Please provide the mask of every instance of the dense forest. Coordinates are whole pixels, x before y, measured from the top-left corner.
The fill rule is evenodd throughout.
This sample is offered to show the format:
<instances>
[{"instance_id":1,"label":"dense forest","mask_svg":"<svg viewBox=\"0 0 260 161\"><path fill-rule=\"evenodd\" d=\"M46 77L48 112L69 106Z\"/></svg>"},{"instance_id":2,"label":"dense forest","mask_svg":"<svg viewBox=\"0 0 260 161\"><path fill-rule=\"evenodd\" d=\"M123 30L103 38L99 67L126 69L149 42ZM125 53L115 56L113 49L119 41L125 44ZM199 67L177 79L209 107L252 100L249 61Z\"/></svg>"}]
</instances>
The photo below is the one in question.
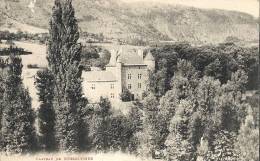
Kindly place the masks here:
<instances>
[{"instance_id":1,"label":"dense forest","mask_svg":"<svg viewBox=\"0 0 260 161\"><path fill-rule=\"evenodd\" d=\"M217 45L211 45L196 47L198 46L192 46L187 43L177 43L173 45L167 45L160 47L155 47L151 49L151 51L156 60L156 71L152 76L152 84L151 86L155 88L150 90L156 93L160 96L164 94L170 87L170 82L173 76L177 66L177 62L181 59L189 61L193 65L194 69L198 71L198 77L209 76L219 80L221 84L226 83L231 79L231 75L238 70L243 70L246 74L248 76L248 80L246 86L246 90L255 90L259 87L257 85L259 60L258 56L259 52L259 47L241 47L233 43L225 43Z\"/></svg>"},{"instance_id":2,"label":"dense forest","mask_svg":"<svg viewBox=\"0 0 260 161\"><path fill-rule=\"evenodd\" d=\"M82 90L81 67L83 58L87 62L92 59L98 59L100 55L95 53L103 52L103 60L109 60L110 54L100 49L85 49L77 42L79 38L78 26L74 14L74 10L70 0L61 1L56 0L50 22L47 59L49 64L48 68L37 72L35 82L37 87L40 106L38 110L34 111L31 106L31 100L28 90L24 88L21 76L22 69L21 58L13 53L7 60L0 60L0 116L1 122L0 145L2 154L22 154L44 152L111 152L120 151L140 156L159 158L169 161L259 161L259 115L258 102L259 92L255 92L253 96L247 97L245 92L257 90L258 68L259 64L258 55L259 49L254 47L241 47L231 43L198 47L185 43L177 43L173 45L155 46L150 49L156 60L156 70L149 75L149 90L144 93L144 99L132 101L129 113L124 114L119 111L115 111L107 98L100 98L99 104L89 104L87 99L83 95ZM107 62L103 62L96 66L104 67ZM35 129L36 119L39 132Z\"/></svg>"}]
</instances>

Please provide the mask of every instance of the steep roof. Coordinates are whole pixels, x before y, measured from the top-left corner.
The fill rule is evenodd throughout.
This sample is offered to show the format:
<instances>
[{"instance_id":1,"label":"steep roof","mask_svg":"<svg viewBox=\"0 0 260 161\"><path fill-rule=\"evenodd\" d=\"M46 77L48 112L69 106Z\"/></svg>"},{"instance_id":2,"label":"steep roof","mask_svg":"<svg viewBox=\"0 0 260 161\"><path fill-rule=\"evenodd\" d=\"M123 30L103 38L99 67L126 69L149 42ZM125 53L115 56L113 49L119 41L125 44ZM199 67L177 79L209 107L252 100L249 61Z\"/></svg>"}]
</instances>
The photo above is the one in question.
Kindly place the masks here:
<instances>
[{"instance_id":1,"label":"steep roof","mask_svg":"<svg viewBox=\"0 0 260 161\"><path fill-rule=\"evenodd\" d=\"M143 59L143 58L136 53L134 52L130 53L123 53L121 56L121 61L122 63L131 65L134 64L144 64Z\"/></svg>"},{"instance_id":2,"label":"steep roof","mask_svg":"<svg viewBox=\"0 0 260 161\"><path fill-rule=\"evenodd\" d=\"M155 60L150 51L149 51L145 57L144 60L147 61L155 61Z\"/></svg>"},{"instance_id":3,"label":"steep roof","mask_svg":"<svg viewBox=\"0 0 260 161\"><path fill-rule=\"evenodd\" d=\"M87 72L83 72L82 75L83 79L87 81L88 82L113 82L117 81L117 80L113 73L109 71L89 71Z\"/></svg>"},{"instance_id":4,"label":"steep roof","mask_svg":"<svg viewBox=\"0 0 260 161\"><path fill-rule=\"evenodd\" d=\"M145 65L143 61L143 58L140 56L139 56L137 52L133 50L126 50L122 51L123 50L116 52L112 52L111 54L111 58L109 64L106 66L115 66L116 64L116 62L120 62L126 65Z\"/></svg>"}]
</instances>

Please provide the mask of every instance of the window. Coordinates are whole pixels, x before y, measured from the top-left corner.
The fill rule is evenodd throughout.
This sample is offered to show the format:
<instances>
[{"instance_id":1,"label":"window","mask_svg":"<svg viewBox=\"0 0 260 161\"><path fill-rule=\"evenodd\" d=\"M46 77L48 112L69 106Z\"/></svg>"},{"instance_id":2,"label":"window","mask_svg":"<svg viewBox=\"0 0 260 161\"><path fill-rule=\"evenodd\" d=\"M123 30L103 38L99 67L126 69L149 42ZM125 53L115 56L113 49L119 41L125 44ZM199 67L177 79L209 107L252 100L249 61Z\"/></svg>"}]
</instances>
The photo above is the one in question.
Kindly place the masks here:
<instances>
[{"instance_id":1,"label":"window","mask_svg":"<svg viewBox=\"0 0 260 161\"><path fill-rule=\"evenodd\" d=\"M131 79L131 74L128 74L128 79Z\"/></svg>"},{"instance_id":2,"label":"window","mask_svg":"<svg viewBox=\"0 0 260 161\"><path fill-rule=\"evenodd\" d=\"M115 97L114 93L111 93L110 96L111 98L115 98Z\"/></svg>"},{"instance_id":3,"label":"window","mask_svg":"<svg viewBox=\"0 0 260 161\"><path fill-rule=\"evenodd\" d=\"M95 84L92 84L91 87L92 90L95 90Z\"/></svg>"},{"instance_id":4,"label":"window","mask_svg":"<svg viewBox=\"0 0 260 161\"><path fill-rule=\"evenodd\" d=\"M141 88L141 83L138 83L138 88Z\"/></svg>"},{"instance_id":5,"label":"window","mask_svg":"<svg viewBox=\"0 0 260 161\"><path fill-rule=\"evenodd\" d=\"M138 74L138 79L141 79L142 75L143 74Z\"/></svg>"},{"instance_id":6,"label":"window","mask_svg":"<svg viewBox=\"0 0 260 161\"><path fill-rule=\"evenodd\" d=\"M110 85L111 89L114 89L114 84L112 84Z\"/></svg>"},{"instance_id":7,"label":"window","mask_svg":"<svg viewBox=\"0 0 260 161\"><path fill-rule=\"evenodd\" d=\"M128 89L131 89L132 85L131 87L131 84L128 84Z\"/></svg>"}]
</instances>

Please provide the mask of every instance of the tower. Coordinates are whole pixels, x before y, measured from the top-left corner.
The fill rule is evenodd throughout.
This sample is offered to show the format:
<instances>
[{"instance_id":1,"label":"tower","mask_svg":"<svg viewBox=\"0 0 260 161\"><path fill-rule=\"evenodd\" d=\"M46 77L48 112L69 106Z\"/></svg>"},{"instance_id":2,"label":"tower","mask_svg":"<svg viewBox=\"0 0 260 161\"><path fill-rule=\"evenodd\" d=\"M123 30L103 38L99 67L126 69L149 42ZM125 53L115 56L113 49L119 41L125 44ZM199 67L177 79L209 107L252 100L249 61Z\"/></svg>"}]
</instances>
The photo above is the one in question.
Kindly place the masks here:
<instances>
[{"instance_id":1,"label":"tower","mask_svg":"<svg viewBox=\"0 0 260 161\"><path fill-rule=\"evenodd\" d=\"M145 57L144 60L144 64L146 64L148 69L148 70L153 71L155 70L155 60L150 51L149 51Z\"/></svg>"}]
</instances>

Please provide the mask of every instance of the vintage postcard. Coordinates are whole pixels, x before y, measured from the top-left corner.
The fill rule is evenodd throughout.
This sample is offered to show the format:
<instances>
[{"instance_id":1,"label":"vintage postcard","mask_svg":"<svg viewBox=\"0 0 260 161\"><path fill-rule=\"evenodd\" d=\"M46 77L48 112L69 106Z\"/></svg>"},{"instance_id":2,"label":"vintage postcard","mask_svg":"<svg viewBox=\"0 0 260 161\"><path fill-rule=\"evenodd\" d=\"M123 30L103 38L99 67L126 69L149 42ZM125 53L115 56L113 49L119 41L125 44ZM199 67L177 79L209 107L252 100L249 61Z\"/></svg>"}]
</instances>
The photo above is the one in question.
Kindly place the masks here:
<instances>
[{"instance_id":1,"label":"vintage postcard","mask_svg":"<svg viewBox=\"0 0 260 161\"><path fill-rule=\"evenodd\" d=\"M259 161L259 11L259 0L81 0L0 0L0 161L165 161Z\"/></svg>"}]
</instances>

